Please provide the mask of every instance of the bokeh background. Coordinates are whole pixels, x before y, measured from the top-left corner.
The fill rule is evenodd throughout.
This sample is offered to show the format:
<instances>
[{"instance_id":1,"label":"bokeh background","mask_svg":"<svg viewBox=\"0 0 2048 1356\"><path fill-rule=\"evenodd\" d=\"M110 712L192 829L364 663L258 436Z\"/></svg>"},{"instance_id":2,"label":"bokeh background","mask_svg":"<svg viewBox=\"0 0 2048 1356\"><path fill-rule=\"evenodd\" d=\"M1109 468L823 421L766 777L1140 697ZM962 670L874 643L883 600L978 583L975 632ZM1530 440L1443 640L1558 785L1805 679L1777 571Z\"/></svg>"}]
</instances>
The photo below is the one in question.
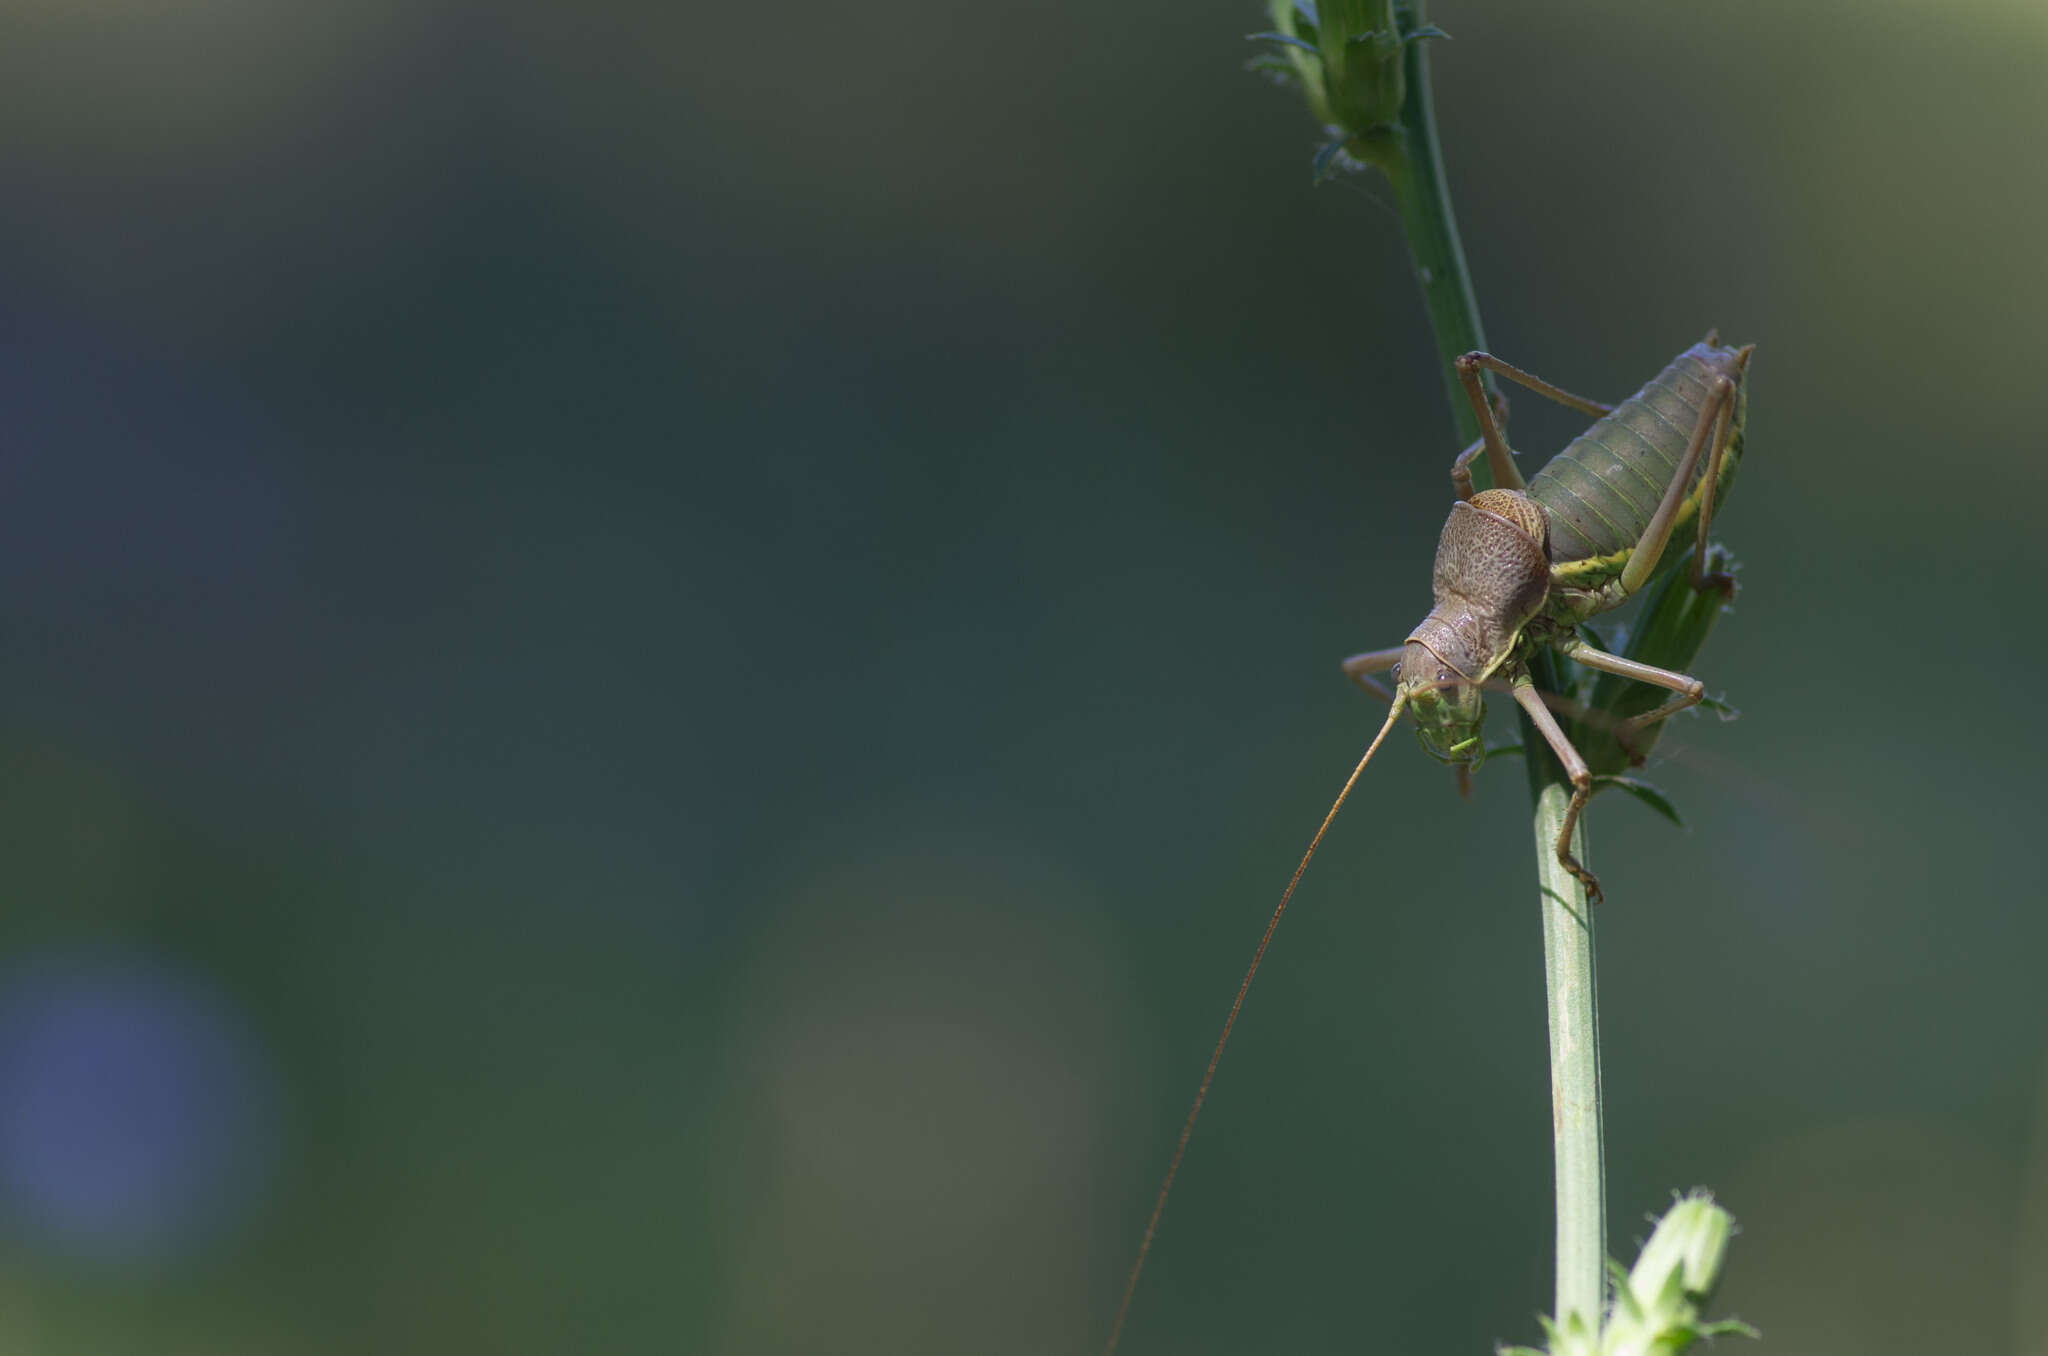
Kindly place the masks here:
<instances>
[{"instance_id":1,"label":"bokeh background","mask_svg":"<svg viewBox=\"0 0 2048 1356\"><path fill-rule=\"evenodd\" d=\"M1385 193L1363 179L1313 189L1301 103L1240 71L1257 5L556 6L528 3L17 0L0 60L0 1344L12 1352L1050 1352L1098 1346L1184 1107L1267 909L1378 714L1337 676L1339 656L1398 641L1423 611L1453 446L1425 322ZM2036 3L1442 4L1434 70L1450 173L1493 348L1578 391L1619 397L1707 329L1755 343L1749 460L1721 522L1745 587L1699 667L1744 718L1680 720L1654 774L1692 819L1684 835L1618 797L1595 803L1614 1250L1627 1252L1675 1187L1711 1185L1743 1222L1719 1307L1760 1324L1766 1353L2048 1352L2048 910L2042 909L2042 564L2048 11ZM1396 739L1335 828L1268 960L1187 1161L1127 1337L1127 1352L1465 1351L1531 1339L1551 1288L1547 1069L1524 776L1509 762L1461 805L1442 770ZM1528 397L1514 433L1539 458L1574 429Z\"/></svg>"}]
</instances>

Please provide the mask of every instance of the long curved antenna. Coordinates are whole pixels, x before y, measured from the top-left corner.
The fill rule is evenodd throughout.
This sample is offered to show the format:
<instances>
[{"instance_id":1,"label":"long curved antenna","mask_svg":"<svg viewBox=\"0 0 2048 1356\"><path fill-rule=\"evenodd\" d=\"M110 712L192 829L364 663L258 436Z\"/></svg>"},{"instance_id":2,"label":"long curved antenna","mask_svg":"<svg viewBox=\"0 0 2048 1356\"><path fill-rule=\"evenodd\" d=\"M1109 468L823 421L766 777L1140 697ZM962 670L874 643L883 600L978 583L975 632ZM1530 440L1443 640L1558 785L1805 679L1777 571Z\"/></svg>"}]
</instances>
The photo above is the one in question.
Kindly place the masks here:
<instances>
[{"instance_id":1,"label":"long curved antenna","mask_svg":"<svg viewBox=\"0 0 2048 1356\"><path fill-rule=\"evenodd\" d=\"M1332 822L1404 707L1406 694L1397 696L1382 727L1342 787L1298 865L1266 927L1229 1012L1182 1129L1119 1304L1104 1356L1114 1356L1146 1258L1193 1128L1246 995L1281 918L1294 891Z\"/></svg>"}]
</instances>

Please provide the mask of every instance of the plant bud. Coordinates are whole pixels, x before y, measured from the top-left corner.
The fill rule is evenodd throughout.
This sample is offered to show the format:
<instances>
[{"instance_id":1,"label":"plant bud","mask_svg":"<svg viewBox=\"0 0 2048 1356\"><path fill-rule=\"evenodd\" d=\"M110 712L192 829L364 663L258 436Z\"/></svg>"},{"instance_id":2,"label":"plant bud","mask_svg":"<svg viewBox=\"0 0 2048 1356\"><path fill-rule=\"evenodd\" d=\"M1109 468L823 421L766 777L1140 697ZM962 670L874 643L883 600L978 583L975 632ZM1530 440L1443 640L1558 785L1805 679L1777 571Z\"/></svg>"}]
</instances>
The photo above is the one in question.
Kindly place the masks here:
<instances>
[{"instance_id":1,"label":"plant bud","mask_svg":"<svg viewBox=\"0 0 2048 1356\"><path fill-rule=\"evenodd\" d=\"M1331 139L1315 159L1318 179L1339 164L1375 163L1400 136L1398 125L1408 88L1403 62L1409 43L1444 35L1438 28L1416 24L1416 4L1382 0L1268 0L1273 29L1250 37L1273 44L1274 50L1254 60L1252 65L1299 85L1313 117L1328 129Z\"/></svg>"}]
</instances>

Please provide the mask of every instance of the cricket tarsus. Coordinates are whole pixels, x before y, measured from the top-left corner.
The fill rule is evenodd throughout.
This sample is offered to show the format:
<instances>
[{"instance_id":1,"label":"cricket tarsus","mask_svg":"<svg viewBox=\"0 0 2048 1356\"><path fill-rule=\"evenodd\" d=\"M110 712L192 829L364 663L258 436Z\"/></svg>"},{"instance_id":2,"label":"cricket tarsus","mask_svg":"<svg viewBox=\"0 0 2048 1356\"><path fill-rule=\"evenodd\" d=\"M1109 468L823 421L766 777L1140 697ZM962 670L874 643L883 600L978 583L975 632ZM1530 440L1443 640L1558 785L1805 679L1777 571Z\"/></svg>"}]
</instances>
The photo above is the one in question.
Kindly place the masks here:
<instances>
[{"instance_id":1,"label":"cricket tarsus","mask_svg":"<svg viewBox=\"0 0 2048 1356\"><path fill-rule=\"evenodd\" d=\"M1196 1121L1245 998L1288 903L1326 833L1366 767L1400 715L1407 698L1396 697L1384 723L1341 788L1290 879L1264 931L1233 1002L1179 1136L1120 1301L1103 1356L1114 1356L1146 1258Z\"/></svg>"}]
</instances>

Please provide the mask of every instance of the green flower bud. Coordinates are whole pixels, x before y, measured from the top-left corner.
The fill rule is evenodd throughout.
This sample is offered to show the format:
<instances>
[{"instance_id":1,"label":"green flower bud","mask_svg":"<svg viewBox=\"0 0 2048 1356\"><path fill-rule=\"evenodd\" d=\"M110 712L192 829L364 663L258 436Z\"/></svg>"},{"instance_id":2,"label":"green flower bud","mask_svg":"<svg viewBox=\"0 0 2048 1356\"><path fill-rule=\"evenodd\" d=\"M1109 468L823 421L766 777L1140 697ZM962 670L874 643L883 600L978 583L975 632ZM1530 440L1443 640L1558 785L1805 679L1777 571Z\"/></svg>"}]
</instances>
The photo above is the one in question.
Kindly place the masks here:
<instances>
[{"instance_id":1,"label":"green flower bud","mask_svg":"<svg viewBox=\"0 0 2048 1356\"><path fill-rule=\"evenodd\" d=\"M1386 154L1387 143L1399 139L1398 124L1408 89L1403 57L1409 44L1445 34L1419 22L1418 0L1269 0L1273 29L1250 36L1275 48L1251 64L1299 85L1313 117L1328 129L1332 138L1316 161L1318 178L1335 163L1339 148L1357 163L1376 163Z\"/></svg>"},{"instance_id":2,"label":"green flower bud","mask_svg":"<svg viewBox=\"0 0 2048 1356\"><path fill-rule=\"evenodd\" d=\"M1670 1302L1664 1298L1675 1288L1681 1298L1704 1299L1716 1283L1732 1228L1732 1217L1703 1191L1680 1198L1657 1225L1630 1274L1627 1283L1637 1303L1647 1310L1654 1304Z\"/></svg>"},{"instance_id":3,"label":"green flower bud","mask_svg":"<svg viewBox=\"0 0 2048 1356\"><path fill-rule=\"evenodd\" d=\"M1393 126L1399 117L1405 89L1401 65L1401 44L1395 28L1392 0L1325 0L1319 10L1318 41L1328 92L1330 121L1353 139Z\"/></svg>"},{"instance_id":4,"label":"green flower bud","mask_svg":"<svg viewBox=\"0 0 2048 1356\"><path fill-rule=\"evenodd\" d=\"M1733 1334L1756 1336L1755 1330L1738 1321L1700 1322L1699 1309L1717 1281L1732 1231L1732 1217L1703 1190L1680 1197L1657 1225L1634 1267L1626 1271L1610 1261L1614 1297L1596 1338L1582 1315L1573 1312L1562 1325L1544 1319L1547 1351L1516 1347L1502 1348L1498 1356L1674 1356L1701 1338Z\"/></svg>"}]
</instances>

